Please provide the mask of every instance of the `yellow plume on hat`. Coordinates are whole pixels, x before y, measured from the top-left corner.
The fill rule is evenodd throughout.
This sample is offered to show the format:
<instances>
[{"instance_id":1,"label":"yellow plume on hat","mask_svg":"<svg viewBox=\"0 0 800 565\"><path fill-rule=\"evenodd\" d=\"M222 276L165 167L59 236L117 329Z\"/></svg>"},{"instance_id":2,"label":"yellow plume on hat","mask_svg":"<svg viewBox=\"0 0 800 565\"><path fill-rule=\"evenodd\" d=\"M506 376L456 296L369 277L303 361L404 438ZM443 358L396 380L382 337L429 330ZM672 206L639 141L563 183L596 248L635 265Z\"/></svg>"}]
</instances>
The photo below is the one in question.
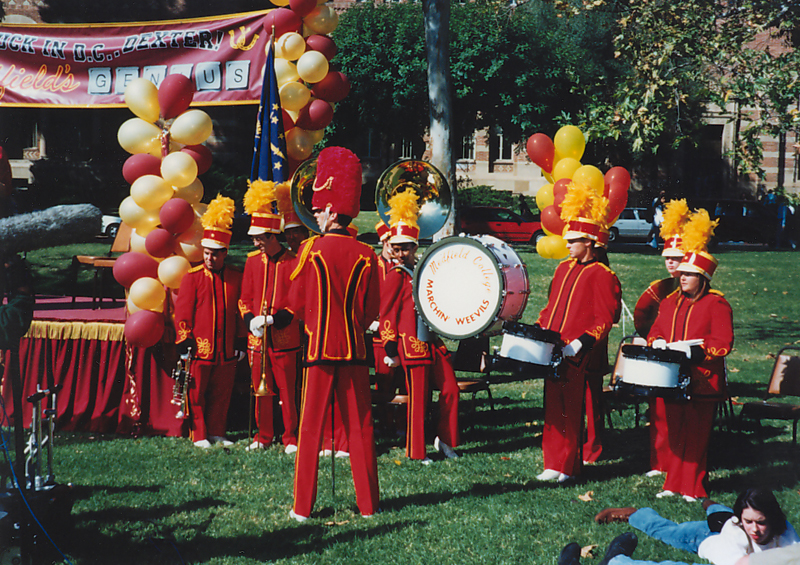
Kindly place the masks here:
<instances>
[{"instance_id":1,"label":"yellow plume on hat","mask_svg":"<svg viewBox=\"0 0 800 565\"><path fill-rule=\"evenodd\" d=\"M681 236L683 231L684 226L691 214L685 199L671 200L665 206L662 223L660 227L660 235L664 240L677 236Z\"/></svg>"},{"instance_id":2,"label":"yellow plume on hat","mask_svg":"<svg viewBox=\"0 0 800 565\"><path fill-rule=\"evenodd\" d=\"M682 234L682 250L687 253L693 253L706 252L708 244L714 233L714 228L718 225L719 220L712 221L708 213L705 209L699 209L692 213L684 227Z\"/></svg>"},{"instance_id":3,"label":"yellow plume on hat","mask_svg":"<svg viewBox=\"0 0 800 565\"><path fill-rule=\"evenodd\" d=\"M293 207L290 195L291 187L288 181L275 185L276 197L278 212L279 214L284 215L292 211Z\"/></svg>"},{"instance_id":4,"label":"yellow plume on hat","mask_svg":"<svg viewBox=\"0 0 800 565\"><path fill-rule=\"evenodd\" d=\"M594 189L585 185L578 183L570 183L567 193L562 203L561 219L567 222L580 218L591 220L600 224L606 228L609 203L607 198L597 195Z\"/></svg>"},{"instance_id":5,"label":"yellow plume on hat","mask_svg":"<svg viewBox=\"0 0 800 565\"><path fill-rule=\"evenodd\" d=\"M248 181L248 189L244 196L243 201L245 212L251 215L255 213L273 213L272 204L276 198L276 187L273 181L256 180L254 181Z\"/></svg>"},{"instance_id":6,"label":"yellow plume on hat","mask_svg":"<svg viewBox=\"0 0 800 565\"><path fill-rule=\"evenodd\" d=\"M390 218L390 225L394 226L401 221L410 226L414 227L418 227L417 221L420 211L417 194L415 190L409 188L392 196L388 201L390 208L389 214Z\"/></svg>"},{"instance_id":7,"label":"yellow plume on hat","mask_svg":"<svg viewBox=\"0 0 800 565\"><path fill-rule=\"evenodd\" d=\"M218 194L208 205L207 209L201 219L202 227L209 230L230 229L233 222L233 218L235 210L235 204L233 199Z\"/></svg>"}]
</instances>

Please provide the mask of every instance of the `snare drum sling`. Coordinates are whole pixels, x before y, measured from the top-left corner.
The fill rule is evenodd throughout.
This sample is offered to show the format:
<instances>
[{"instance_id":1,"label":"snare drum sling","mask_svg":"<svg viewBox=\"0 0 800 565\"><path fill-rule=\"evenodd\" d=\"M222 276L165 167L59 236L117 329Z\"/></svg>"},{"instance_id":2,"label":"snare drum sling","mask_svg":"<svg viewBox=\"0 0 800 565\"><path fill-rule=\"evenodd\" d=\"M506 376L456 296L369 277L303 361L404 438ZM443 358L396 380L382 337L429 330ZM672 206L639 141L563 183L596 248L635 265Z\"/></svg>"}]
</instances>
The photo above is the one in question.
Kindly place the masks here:
<instances>
[{"instance_id":1,"label":"snare drum sling","mask_svg":"<svg viewBox=\"0 0 800 565\"><path fill-rule=\"evenodd\" d=\"M706 497L707 493L704 485L706 477L707 451L712 426L715 403L724 399L726 394L724 357L731 351L734 339L731 307L720 292L712 290L707 294L694 302L677 290L662 302L658 316L648 336L649 344L660 337L668 342L695 339L704 339L702 346L704 356L699 363L692 361L690 369L691 381L690 390L691 398L690 402L666 401L666 423L668 440L659 459L667 473L663 489L695 497Z\"/></svg>"},{"instance_id":2,"label":"snare drum sling","mask_svg":"<svg viewBox=\"0 0 800 565\"><path fill-rule=\"evenodd\" d=\"M584 401L587 373L600 371L607 366L607 351L603 346L614 322L619 319L621 304L621 287L618 279L611 269L597 261L581 263L575 259L568 259L559 264L554 274L546 307L541 311L538 322L543 328L559 332L564 345L578 338L583 342L583 348L576 357L564 359L560 367L562 374L558 380L545 379L545 423L542 443L545 469L552 469L573 477L580 472Z\"/></svg>"}]
</instances>

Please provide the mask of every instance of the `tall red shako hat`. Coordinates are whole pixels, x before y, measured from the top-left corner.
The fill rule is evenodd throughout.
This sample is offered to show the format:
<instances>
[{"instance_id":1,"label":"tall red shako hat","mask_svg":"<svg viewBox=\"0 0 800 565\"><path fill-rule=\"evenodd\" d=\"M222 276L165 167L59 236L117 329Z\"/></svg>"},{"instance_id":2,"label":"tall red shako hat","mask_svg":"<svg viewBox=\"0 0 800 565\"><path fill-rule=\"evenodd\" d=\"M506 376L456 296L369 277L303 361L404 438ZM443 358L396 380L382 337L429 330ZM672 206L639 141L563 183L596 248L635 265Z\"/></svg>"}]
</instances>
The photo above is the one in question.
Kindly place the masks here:
<instances>
[{"instance_id":1,"label":"tall red shako hat","mask_svg":"<svg viewBox=\"0 0 800 565\"><path fill-rule=\"evenodd\" d=\"M683 229L690 216L690 211L684 198L679 200L671 200L665 206L662 223L660 227L660 234L664 242L664 248L661 255L665 257L671 257L682 258L684 254L682 247L682 235Z\"/></svg>"},{"instance_id":2,"label":"tall red shako hat","mask_svg":"<svg viewBox=\"0 0 800 565\"><path fill-rule=\"evenodd\" d=\"M252 236L267 233L277 234L281 232L281 216L277 212L277 185L273 181L257 180L248 183L250 187L245 194L243 201L245 212L251 216L250 226L247 233Z\"/></svg>"},{"instance_id":3,"label":"tall red shako hat","mask_svg":"<svg viewBox=\"0 0 800 565\"><path fill-rule=\"evenodd\" d=\"M384 221L379 221L375 226L375 230L381 243L385 241L389 237L391 232L390 227L383 222Z\"/></svg>"},{"instance_id":4,"label":"tall red shako hat","mask_svg":"<svg viewBox=\"0 0 800 565\"><path fill-rule=\"evenodd\" d=\"M417 222L420 211L418 200L418 196L415 190L409 186L405 191L394 194L388 201L390 208L389 214L391 229L390 228L389 244L413 243L417 245L419 236L419 227Z\"/></svg>"},{"instance_id":5,"label":"tall red shako hat","mask_svg":"<svg viewBox=\"0 0 800 565\"><path fill-rule=\"evenodd\" d=\"M677 271L698 273L710 280L718 264L717 260L707 252L707 246L714 233L714 228L718 225L719 220L712 221L706 209L699 209L691 214L684 227L682 238L684 255Z\"/></svg>"},{"instance_id":6,"label":"tall red shako hat","mask_svg":"<svg viewBox=\"0 0 800 565\"><path fill-rule=\"evenodd\" d=\"M232 233L230 229L232 225L235 209L235 205L233 199L219 195L210 202L201 220L204 229L203 236L200 243L204 247L212 249L225 249L229 248Z\"/></svg>"},{"instance_id":7,"label":"tall red shako hat","mask_svg":"<svg viewBox=\"0 0 800 565\"><path fill-rule=\"evenodd\" d=\"M608 199L599 195L590 187L576 183L571 183L562 204L561 219L567 223L562 237L567 240L582 238L588 238L604 246L607 241L608 228L607 221L609 206Z\"/></svg>"},{"instance_id":8,"label":"tall red shako hat","mask_svg":"<svg viewBox=\"0 0 800 565\"><path fill-rule=\"evenodd\" d=\"M313 186L312 209L317 210L324 210L354 218L358 215L360 208L360 203L362 180L362 168L358 157L348 149L341 147L329 147L322 150L317 158L316 175Z\"/></svg>"}]
</instances>

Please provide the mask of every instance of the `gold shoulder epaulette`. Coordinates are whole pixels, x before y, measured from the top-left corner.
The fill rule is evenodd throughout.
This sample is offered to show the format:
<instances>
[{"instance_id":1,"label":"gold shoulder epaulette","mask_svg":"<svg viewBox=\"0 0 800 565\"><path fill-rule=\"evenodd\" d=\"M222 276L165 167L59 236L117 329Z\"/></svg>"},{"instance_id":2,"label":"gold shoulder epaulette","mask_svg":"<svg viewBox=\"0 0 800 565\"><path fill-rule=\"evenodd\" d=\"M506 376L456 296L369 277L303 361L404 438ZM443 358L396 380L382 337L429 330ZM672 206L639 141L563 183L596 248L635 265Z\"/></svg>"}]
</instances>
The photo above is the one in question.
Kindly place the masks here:
<instances>
[{"instance_id":1,"label":"gold shoulder epaulette","mask_svg":"<svg viewBox=\"0 0 800 565\"><path fill-rule=\"evenodd\" d=\"M720 296L720 297L724 297L724 293L720 291L715 289L711 289L709 292L710 294L714 294Z\"/></svg>"},{"instance_id":2,"label":"gold shoulder epaulette","mask_svg":"<svg viewBox=\"0 0 800 565\"><path fill-rule=\"evenodd\" d=\"M203 269L205 265L201 264L191 268L189 272L191 273L199 271Z\"/></svg>"},{"instance_id":3,"label":"gold shoulder epaulette","mask_svg":"<svg viewBox=\"0 0 800 565\"><path fill-rule=\"evenodd\" d=\"M301 255L297 258L297 265L295 269L290 276L290 281L292 281L299 275L303 268L305 264L310 253L314 243L320 236L315 235L311 237L304 241L304 245L301 250L302 251Z\"/></svg>"},{"instance_id":4,"label":"gold shoulder epaulette","mask_svg":"<svg viewBox=\"0 0 800 565\"><path fill-rule=\"evenodd\" d=\"M253 251L247 254L247 258L259 255L261 252L261 251L257 249Z\"/></svg>"}]
</instances>

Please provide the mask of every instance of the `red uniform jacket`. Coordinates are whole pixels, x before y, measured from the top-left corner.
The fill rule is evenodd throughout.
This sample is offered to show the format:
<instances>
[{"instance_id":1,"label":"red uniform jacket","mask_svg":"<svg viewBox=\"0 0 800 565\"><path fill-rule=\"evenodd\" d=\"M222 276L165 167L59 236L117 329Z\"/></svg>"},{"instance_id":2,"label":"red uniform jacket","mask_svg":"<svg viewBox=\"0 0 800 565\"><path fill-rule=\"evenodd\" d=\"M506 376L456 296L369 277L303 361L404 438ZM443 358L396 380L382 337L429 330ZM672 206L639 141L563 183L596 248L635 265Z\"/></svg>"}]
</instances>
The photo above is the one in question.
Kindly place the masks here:
<instances>
[{"instance_id":1,"label":"red uniform jacket","mask_svg":"<svg viewBox=\"0 0 800 565\"><path fill-rule=\"evenodd\" d=\"M379 270L376 256L371 247L358 241L342 229L304 241L300 249L296 269L292 274L289 310L304 321L308 340L306 359L307 365L326 364L366 364L365 330L378 317L380 305Z\"/></svg>"},{"instance_id":2,"label":"red uniform jacket","mask_svg":"<svg viewBox=\"0 0 800 565\"><path fill-rule=\"evenodd\" d=\"M388 342L398 342L398 350L403 366L412 366L426 364L432 364L433 360L429 344L417 338L417 318L412 293L412 276L402 266L396 266L389 271L381 293L380 334L385 348Z\"/></svg>"},{"instance_id":3,"label":"red uniform jacket","mask_svg":"<svg viewBox=\"0 0 800 565\"><path fill-rule=\"evenodd\" d=\"M611 269L597 261L581 263L574 259L567 259L559 264L555 272L551 285L547 304L540 314L538 322L543 328L558 331L564 344L568 344L575 339L582 338L589 342L583 345L592 348L592 358L587 366L589 370L603 370L608 362L604 344L613 324L618 321L621 309L621 286L619 280Z\"/></svg>"},{"instance_id":4,"label":"red uniform jacket","mask_svg":"<svg viewBox=\"0 0 800 565\"><path fill-rule=\"evenodd\" d=\"M638 300L635 306L633 317L634 325L637 332L640 336L646 337L656 319L659 307L662 301L679 287L679 278L668 277L664 279L652 282Z\"/></svg>"},{"instance_id":5,"label":"red uniform jacket","mask_svg":"<svg viewBox=\"0 0 800 565\"><path fill-rule=\"evenodd\" d=\"M235 360L234 343L239 329L238 302L242 284L242 272L226 265L220 273L213 273L202 265L192 268L182 279L175 307L176 344L189 339L195 339L197 351L193 352L194 358L218 363Z\"/></svg>"},{"instance_id":6,"label":"red uniform jacket","mask_svg":"<svg viewBox=\"0 0 800 565\"><path fill-rule=\"evenodd\" d=\"M731 307L719 292L713 290L694 303L679 291L670 294L661 304L657 318L648 336L648 344L659 338L669 342L701 338L705 341L702 346L705 356L704 361L691 367L691 391L692 397L720 399L725 393L725 370L724 357L730 353L734 339Z\"/></svg>"},{"instance_id":7,"label":"red uniform jacket","mask_svg":"<svg viewBox=\"0 0 800 565\"><path fill-rule=\"evenodd\" d=\"M382 297L385 291L385 284L386 278L389 272L393 267L395 263L388 261L380 255L378 255L377 259L379 267L379 284L381 296ZM381 336L381 332L379 327L379 331L373 335L373 344L382 347L384 341Z\"/></svg>"},{"instance_id":8,"label":"red uniform jacket","mask_svg":"<svg viewBox=\"0 0 800 565\"><path fill-rule=\"evenodd\" d=\"M274 259L259 251L250 253L245 264L241 295L238 305L242 317L247 321L251 316L266 315L274 315L277 311L288 307L290 282L289 277L295 266L295 256L291 251L283 249ZM289 325L280 329L272 325L267 327L266 336L268 347L275 351L285 351L300 348L300 333L298 320L293 319ZM262 339L248 332L248 347L257 351L261 350Z\"/></svg>"}]
</instances>

